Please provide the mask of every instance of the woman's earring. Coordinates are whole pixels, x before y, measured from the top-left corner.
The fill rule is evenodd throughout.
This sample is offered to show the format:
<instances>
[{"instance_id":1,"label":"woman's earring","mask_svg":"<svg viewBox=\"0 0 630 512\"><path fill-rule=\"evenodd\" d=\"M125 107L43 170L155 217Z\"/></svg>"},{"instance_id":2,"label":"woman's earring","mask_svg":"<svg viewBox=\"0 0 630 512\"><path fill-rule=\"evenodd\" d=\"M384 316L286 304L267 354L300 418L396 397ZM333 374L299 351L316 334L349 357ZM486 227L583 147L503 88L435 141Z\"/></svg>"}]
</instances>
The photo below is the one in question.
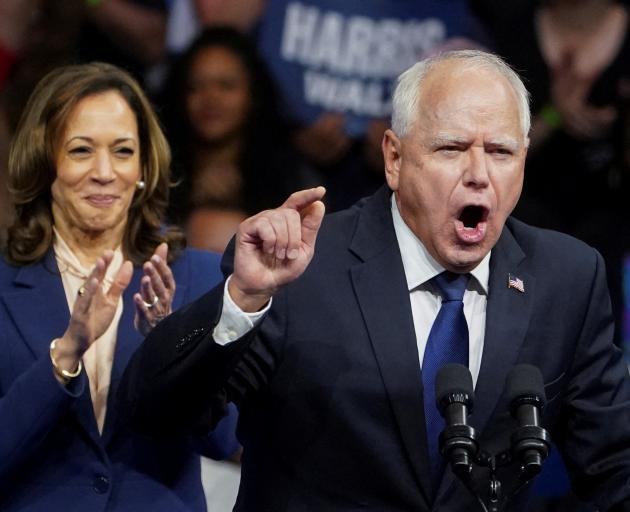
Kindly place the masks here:
<instances>
[{"instance_id":1,"label":"woman's earring","mask_svg":"<svg viewBox=\"0 0 630 512\"><path fill-rule=\"evenodd\" d=\"M139 192L140 191L144 190L146 185L144 180L139 180L137 181L136 182L136 188Z\"/></svg>"}]
</instances>

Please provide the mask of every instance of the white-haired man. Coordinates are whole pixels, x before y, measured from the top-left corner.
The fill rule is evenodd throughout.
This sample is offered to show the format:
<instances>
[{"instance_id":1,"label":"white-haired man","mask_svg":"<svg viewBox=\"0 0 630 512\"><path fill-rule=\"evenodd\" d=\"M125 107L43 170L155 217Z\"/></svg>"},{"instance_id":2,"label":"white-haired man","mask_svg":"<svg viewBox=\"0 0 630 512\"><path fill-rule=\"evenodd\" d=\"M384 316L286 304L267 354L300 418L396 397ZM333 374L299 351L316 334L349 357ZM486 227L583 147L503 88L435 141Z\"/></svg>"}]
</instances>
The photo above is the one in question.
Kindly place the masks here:
<instances>
[{"instance_id":1,"label":"white-haired man","mask_svg":"<svg viewBox=\"0 0 630 512\"><path fill-rule=\"evenodd\" d=\"M497 57L477 50L445 53L417 64L401 75L394 97L393 129L385 131L383 146L387 186L349 210L323 217L323 188L294 193L281 208L260 213L242 223L236 236L233 267L227 284L157 326L133 361L122 385L121 398L141 426L171 430L219 415L221 400L235 400L240 406L239 436L245 450L237 511L446 511L479 509L478 503L440 459L436 447L433 379L436 367L452 360L467 363L475 383L476 404L470 419L482 448L494 454L510 446L510 436L518 424L511 419L504 384L509 371L518 363L535 364L543 375L547 400L541 419L564 454L580 495L604 510L623 505L630 492L630 383L621 354L612 343L612 322L602 259L594 250L570 237L529 227L509 217L520 195L528 143L529 115L527 92L517 75ZM506 490L517 486L518 464L502 476ZM487 471L475 468L472 478L475 487L487 489ZM442 312L448 302L458 303L450 326ZM450 298L444 288L462 281L459 298ZM511 504L510 510L526 507L524 491Z\"/></svg>"}]
</instances>

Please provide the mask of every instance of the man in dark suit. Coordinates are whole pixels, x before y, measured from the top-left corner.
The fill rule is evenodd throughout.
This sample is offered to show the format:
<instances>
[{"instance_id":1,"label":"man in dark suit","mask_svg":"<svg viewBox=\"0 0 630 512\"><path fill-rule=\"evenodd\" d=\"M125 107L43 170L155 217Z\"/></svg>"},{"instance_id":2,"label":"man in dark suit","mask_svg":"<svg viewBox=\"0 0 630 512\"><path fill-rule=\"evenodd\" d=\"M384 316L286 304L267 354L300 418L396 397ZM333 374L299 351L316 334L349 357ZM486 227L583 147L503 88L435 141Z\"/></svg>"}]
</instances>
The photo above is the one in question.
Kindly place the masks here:
<instances>
[{"instance_id":1,"label":"man in dark suit","mask_svg":"<svg viewBox=\"0 0 630 512\"><path fill-rule=\"evenodd\" d=\"M433 324L442 307L437 275L466 276L463 306L467 327L466 357L475 385L476 403L470 419L483 449L495 454L507 448L517 424L510 416L504 382L512 366L524 362L541 368L548 400L541 421L562 451L579 495L604 510L623 506L630 493L630 383L622 354L613 346L610 306L601 257L585 244L561 234L535 229L509 217L521 191L529 125L527 94L521 81L499 58L483 52L451 52L417 64L400 76L394 99L392 129L386 131L382 145L388 186L350 209L323 219L322 188L297 192L279 209L263 212L243 222L236 236L233 265L226 258L227 283L159 324L133 358L121 386L120 401L139 426L153 431L208 427L216 420L226 399L240 405L239 437L244 447L241 487L235 511L425 511L482 510L449 468L435 472L435 437L429 435L432 396L424 396L427 368L436 348ZM501 474L506 491L518 486L518 463ZM479 489L487 485L488 471L475 467L472 480ZM510 502L510 510L525 508L525 491Z\"/></svg>"}]
</instances>

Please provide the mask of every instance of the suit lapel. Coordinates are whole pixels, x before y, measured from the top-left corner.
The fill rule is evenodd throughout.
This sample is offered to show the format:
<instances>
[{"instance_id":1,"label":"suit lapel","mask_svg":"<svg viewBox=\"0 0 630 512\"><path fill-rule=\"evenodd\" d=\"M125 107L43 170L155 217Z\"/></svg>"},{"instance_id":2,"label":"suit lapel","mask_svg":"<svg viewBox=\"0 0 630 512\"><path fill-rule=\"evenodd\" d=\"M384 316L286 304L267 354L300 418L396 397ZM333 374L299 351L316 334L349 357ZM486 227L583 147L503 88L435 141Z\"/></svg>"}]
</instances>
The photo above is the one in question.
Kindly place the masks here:
<instances>
[{"instance_id":1,"label":"suit lapel","mask_svg":"<svg viewBox=\"0 0 630 512\"><path fill-rule=\"evenodd\" d=\"M42 262L22 267L18 272L13 283L13 289L2 294L2 298L25 343L30 349L36 358L48 352L50 343L54 338L62 336L68 325L70 315L62 283L56 262L50 251Z\"/></svg>"},{"instance_id":2,"label":"suit lapel","mask_svg":"<svg viewBox=\"0 0 630 512\"><path fill-rule=\"evenodd\" d=\"M515 363L526 334L536 293L536 279L522 269L521 264L525 258L524 253L508 229L504 228L502 235L491 256L489 290L486 319L486 331L480 371L475 392L476 405L471 418L471 423L480 434L495 408L504 388L505 380L509 371ZM519 278L524 282L524 293L508 286L508 278L510 274Z\"/></svg>"},{"instance_id":3,"label":"suit lapel","mask_svg":"<svg viewBox=\"0 0 630 512\"><path fill-rule=\"evenodd\" d=\"M363 315L385 388L407 452L420 487L429 502L430 477L423 462L427 460L426 432L423 410L421 377L416 339L407 286L399 250L393 227L389 203L389 192L386 188L381 190L375 198L366 204L361 214L356 232L350 248L364 262L351 268L351 276L355 292Z\"/></svg>"},{"instance_id":4,"label":"suit lapel","mask_svg":"<svg viewBox=\"0 0 630 512\"><path fill-rule=\"evenodd\" d=\"M48 356L50 341L63 335L69 323L70 314L62 282L53 252L49 251L41 262L23 267L19 270L14 281L14 291L3 293L2 298L25 343L29 346L35 359ZM72 407L80 424L94 438L99 436L95 420L88 385L85 391L75 402Z\"/></svg>"}]
</instances>

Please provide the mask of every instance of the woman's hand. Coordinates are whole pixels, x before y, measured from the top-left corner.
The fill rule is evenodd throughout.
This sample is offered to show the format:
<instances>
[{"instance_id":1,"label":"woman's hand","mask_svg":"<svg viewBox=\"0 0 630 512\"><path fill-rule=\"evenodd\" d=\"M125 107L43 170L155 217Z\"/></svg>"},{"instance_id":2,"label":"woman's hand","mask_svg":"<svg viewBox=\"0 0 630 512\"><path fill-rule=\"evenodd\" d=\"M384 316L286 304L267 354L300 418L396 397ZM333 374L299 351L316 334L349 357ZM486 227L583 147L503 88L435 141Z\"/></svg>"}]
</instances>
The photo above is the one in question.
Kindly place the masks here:
<instances>
[{"instance_id":1,"label":"woman's hand","mask_svg":"<svg viewBox=\"0 0 630 512\"><path fill-rule=\"evenodd\" d=\"M144 275L141 281L140 292L133 295L136 308L134 323L137 330L145 337L156 324L172 312L172 303L175 292L176 284L171 270L167 263L168 245L162 242L156 249L150 260L144 263L143 267Z\"/></svg>"},{"instance_id":2,"label":"woman's hand","mask_svg":"<svg viewBox=\"0 0 630 512\"><path fill-rule=\"evenodd\" d=\"M69 324L63 336L56 341L54 358L57 368L71 372L76 369L82 356L94 341L104 334L113 319L121 296L131 280L133 270L131 262L125 261L118 271L109 289L105 292L102 286L107 270L113 259L114 253L108 250L97 261L86 282L80 289L74 304Z\"/></svg>"}]
</instances>

